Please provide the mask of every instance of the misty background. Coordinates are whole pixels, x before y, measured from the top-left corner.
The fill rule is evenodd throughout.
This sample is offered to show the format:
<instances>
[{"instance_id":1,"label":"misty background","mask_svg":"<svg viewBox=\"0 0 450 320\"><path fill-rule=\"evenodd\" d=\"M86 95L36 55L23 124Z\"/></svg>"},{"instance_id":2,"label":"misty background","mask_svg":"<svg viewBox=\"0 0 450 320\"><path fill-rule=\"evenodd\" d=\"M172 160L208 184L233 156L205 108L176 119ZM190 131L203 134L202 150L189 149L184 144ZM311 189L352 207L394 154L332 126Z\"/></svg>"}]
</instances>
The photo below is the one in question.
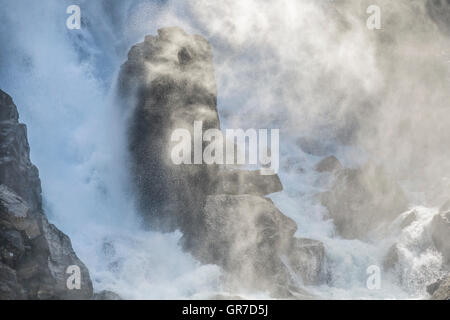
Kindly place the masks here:
<instances>
[{"instance_id":1,"label":"misty background","mask_svg":"<svg viewBox=\"0 0 450 320\"><path fill-rule=\"evenodd\" d=\"M380 298L421 297L418 283L439 277L440 259L432 253L420 254L409 241L423 236L419 225L403 240L411 252L403 272L411 285L401 285L387 276L380 291L368 291L365 282L367 265L379 264L391 241L368 243L337 238L323 207L314 202L313 195L327 187L311 168L324 156L334 154L347 166L359 166L368 160L383 166L404 188L412 207L417 205L424 225L448 197L450 189L449 109L450 87L450 5L448 1L402 0L328 1L324 0L226 1L191 0L183 4L176 1L18 1L0 0L0 43L0 87L11 95L18 107L22 122L27 123L32 160L40 170L46 211L50 220L71 237L75 251L88 266L95 288L114 290L127 299L204 297L222 291L219 267L201 265L178 247L179 233L161 234L141 230L128 181L124 113L114 100L116 77L130 47L161 27L180 25L186 32L200 34L210 41L213 48L218 95L218 108L222 128L280 128L280 177L286 190L272 196L275 204L299 225L298 236L315 238L325 242L332 273L326 286L311 289L321 296L339 298L365 297ZM66 29L66 8L73 3L81 7L82 30ZM366 25L368 5L378 5L381 9L381 30L369 30ZM312 144L317 152L308 152L304 146Z\"/></svg>"}]
</instances>

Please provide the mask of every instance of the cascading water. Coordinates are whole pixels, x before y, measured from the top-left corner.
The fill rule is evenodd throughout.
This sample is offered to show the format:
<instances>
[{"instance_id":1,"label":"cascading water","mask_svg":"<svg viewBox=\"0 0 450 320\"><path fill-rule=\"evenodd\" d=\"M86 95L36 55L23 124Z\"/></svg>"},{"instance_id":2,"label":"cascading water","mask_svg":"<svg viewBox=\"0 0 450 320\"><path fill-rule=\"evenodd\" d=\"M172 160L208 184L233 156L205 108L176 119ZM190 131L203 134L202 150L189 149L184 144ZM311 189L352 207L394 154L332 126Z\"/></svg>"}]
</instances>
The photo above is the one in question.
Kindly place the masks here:
<instances>
[{"instance_id":1,"label":"cascading water","mask_svg":"<svg viewBox=\"0 0 450 320\"><path fill-rule=\"evenodd\" d=\"M280 178L286 190L271 196L277 206L298 223L297 236L313 238L324 242L327 254L327 284L307 289L322 298L420 298L425 296L424 285L441 277L442 258L438 252L418 250L430 241L426 227L437 212L436 208L416 207L418 220L403 230L398 237L369 242L338 238L325 209L314 201L314 194L327 189L328 176L314 172L314 164L322 158L302 152L290 142L299 136L311 135L332 145L330 151L349 166L357 165L361 159L354 158L363 148L380 148L372 143L362 143L361 148L351 149L341 139L358 126L371 125L354 106L365 104L370 97L377 101L386 75L378 69L387 66L376 62L378 48L373 37L352 26L355 19L351 9L329 14L326 1L278 1L261 6L254 1L230 1L212 8L203 1L194 1L189 5L152 1L109 2L105 1L79 1L84 24L80 30L68 30L65 25L67 8L72 1L38 2L0 0L0 20L4 30L0 32L0 87L14 97L23 122L28 125L32 160L40 170L46 212L50 220L71 237L75 251L88 267L96 290L111 290L128 299L171 298L206 298L221 292L221 272L218 266L200 264L178 246L181 233L163 234L142 230L129 181L125 138L127 113L114 101L117 70L126 57L127 50L147 34L154 34L159 26L176 25L209 37L214 47L219 97L218 107L223 127L237 128L256 127L283 127ZM367 266L383 264L383 258L396 240L400 250L399 266L383 278L381 290L367 290ZM392 10L402 10L405 1L400 1ZM385 142L386 136L378 134L374 140ZM441 94L435 93L434 102L440 103ZM389 103L395 103L395 95L389 94ZM378 115L382 122L386 104ZM368 142L363 134L355 140ZM401 95L406 95L403 87L397 86ZM436 31L427 26L422 33ZM330 17L336 17L334 24L329 21Z\"/></svg>"}]
</instances>

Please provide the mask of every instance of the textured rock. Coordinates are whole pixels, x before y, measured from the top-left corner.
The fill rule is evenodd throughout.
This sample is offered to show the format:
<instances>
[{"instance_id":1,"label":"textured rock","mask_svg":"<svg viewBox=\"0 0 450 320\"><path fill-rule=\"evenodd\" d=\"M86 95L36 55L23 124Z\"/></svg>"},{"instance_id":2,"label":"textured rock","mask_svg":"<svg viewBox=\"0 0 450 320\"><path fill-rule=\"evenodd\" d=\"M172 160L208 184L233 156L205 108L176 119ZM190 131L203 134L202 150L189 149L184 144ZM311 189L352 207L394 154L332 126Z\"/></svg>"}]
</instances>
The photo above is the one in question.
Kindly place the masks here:
<instances>
[{"instance_id":1,"label":"textured rock","mask_svg":"<svg viewBox=\"0 0 450 320\"><path fill-rule=\"evenodd\" d=\"M146 36L144 42L136 45L130 50L127 62L122 66L119 79L120 99L129 110L133 110L130 123L129 142L133 166L132 167L140 208L146 218L149 227L165 231L171 231L179 228L189 234L194 232L193 228L204 205L207 194L215 189L218 166L201 164L197 165L173 165L170 155L175 142L171 142L171 134L176 129L187 129L193 138L193 121L203 121L203 130L215 128L219 130L219 120L216 107L217 101L211 48L206 40L199 36L187 34L179 28L158 29L158 37Z\"/></svg>"},{"instance_id":2,"label":"textured rock","mask_svg":"<svg viewBox=\"0 0 450 320\"><path fill-rule=\"evenodd\" d=\"M89 299L93 293L93 289L88 270L84 264L76 255L72 247L71 241L69 237L63 233L52 224L48 223L47 219L43 219L43 234L48 245L49 252L48 263L48 268L55 283L52 290L56 296L62 299ZM68 276L67 271L67 266L75 266L73 265L79 266L81 273L81 285L80 289L72 290L67 290L67 280Z\"/></svg>"},{"instance_id":3,"label":"textured rock","mask_svg":"<svg viewBox=\"0 0 450 320\"><path fill-rule=\"evenodd\" d=\"M400 227L403 229L409 226L415 221L417 220L417 215L416 211L413 210L405 217L404 218L401 222Z\"/></svg>"},{"instance_id":4,"label":"textured rock","mask_svg":"<svg viewBox=\"0 0 450 320\"><path fill-rule=\"evenodd\" d=\"M255 288L262 290L277 290L281 288L288 288L292 289L295 285L294 275L290 273L290 268L299 274L306 283L318 283L319 275L322 271L324 257L323 246L318 242L302 239L295 239L294 234L297 228L296 223L281 213L269 199L251 195L216 195L208 197L205 207L205 221L194 243L194 255L205 263L213 263L222 266L230 276L230 281L242 287ZM286 262L281 258L284 256L288 257Z\"/></svg>"},{"instance_id":5,"label":"textured rock","mask_svg":"<svg viewBox=\"0 0 450 320\"><path fill-rule=\"evenodd\" d=\"M432 239L437 249L442 253L444 260L445 264L450 264L450 210L445 212L441 212L433 218L430 227L430 231Z\"/></svg>"},{"instance_id":6,"label":"textured rock","mask_svg":"<svg viewBox=\"0 0 450 320\"><path fill-rule=\"evenodd\" d=\"M114 292L106 290L104 290L100 292L94 294L93 299L94 300L123 300L119 295Z\"/></svg>"},{"instance_id":7,"label":"textured rock","mask_svg":"<svg viewBox=\"0 0 450 320\"><path fill-rule=\"evenodd\" d=\"M296 239L291 242L291 247L289 248L288 255L290 264L294 271L302 277L302 280L305 285L314 285L323 282L325 276L324 272L325 260L325 250L324 245L320 241L308 239Z\"/></svg>"},{"instance_id":8,"label":"textured rock","mask_svg":"<svg viewBox=\"0 0 450 320\"><path fill-rule=\"evenodd\" d=\"M431 285L427 287L427 291L432 295L431 299L434 300L450 300L450 276L448 276Z\"/></svg>"},{"instance_id":9,"label":"textured rock","mask_svg":"<svg viewBox=\"0 0 450 320\"><path fill-rule=\"evenodd\" d=\"M90 299L92 295L92 285L87 269L74 252L69 238L48 222L42 210L41 186L37 168L31 163L25 125L19 123L17 110L12 100L7 94L0 90L0 243L0 299ZM81 289L68 290L66 283L69 276L66 272L67 268L74 265L78 266L81 270Z\"/></svg>"},{"instance_id":10,"label":"textured rock","mask_svg":"<svg viewBox=\"0 0 450 320\"><path fill-rule=\"evenodd\" d=\"M342 237L352 239L356 238L363 239L367 237L377 228L386 223L390 223L408 208L407 204L407 200L401 188L391 179L385 173L382 168L369 165L359 169L344 169L336 171L331 190L320 195L321 203L327 208L330 215L333 220L338 232Z\"/></svg>"},{"instance_id":11,"label":"textured rock","mask_svg":"<svg viewBox=\"0 0 450 320\"><path fill-rule=\"evenodd\" d=\"M228 194L235 195L248 194L264 196L273 193L282 191L283 189L281 182L278 175L261 175L259 170L254 171L240 170L221 170L218 174L218 181L217 188L215 192L217 194Z\"/></svg>"},{"instance_id":12,"label":"textured rock","mask_svg":"<svg viewBox=\"0 0 450 320\"><path fill-rule=\"evenodd\" d=\"M0 262L0 300L22 300L25 298L25 294L23 290L21 285L19 285L16 272L11 268L4 264Z\"/></svg>"},{"instance_id":13,"label":"textured rock","mask_svg":"<svg viewBox=\"0 0 450 320\"><path fill-rule=\"evenodd\" d=\"M399 261L399 251L397 245L392 245L384 258L383 263L384 270L389 270L394 268L395 266Z\"/></svg>"}]
</instances>

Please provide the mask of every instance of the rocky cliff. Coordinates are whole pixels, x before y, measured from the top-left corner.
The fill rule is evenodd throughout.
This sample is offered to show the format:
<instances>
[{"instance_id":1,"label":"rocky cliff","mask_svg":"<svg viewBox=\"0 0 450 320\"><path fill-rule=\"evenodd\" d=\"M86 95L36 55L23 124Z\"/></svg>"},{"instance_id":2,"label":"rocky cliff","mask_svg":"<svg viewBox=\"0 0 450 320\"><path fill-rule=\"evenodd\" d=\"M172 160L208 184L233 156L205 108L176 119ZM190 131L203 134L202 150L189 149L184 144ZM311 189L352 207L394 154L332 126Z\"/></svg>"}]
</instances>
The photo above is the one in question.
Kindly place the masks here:
<instances>
[{"instance_id":1,"label":"rocky cliff","mask_svg":"<svg viewBox=\"0 0 450 320\"><path fill-rule=\"evenodd\" d=\"M130 51L126 63L122 66L119 78L119 97L125 109L131 111L129 130L129 147L132 160L132 170L140 209L150 228L165 231L182 230L184 248L192 253L202 262L217 264L226 271L227 283L242 288L270 290L275 294L289 295L299 293L301 283L318 283L321 279L325 257L323 245L317 241L294 238L297 227L295 222L281 213L266 195L283 190L278 176L263 176L257 171L236 170L213 164L176 165L171 161L170 152L173 144L170 140L171 132L182 127L194 135L193 121L203 121L203 130L220 128L212 53L209 43L200 36L188 34L178 28L158 29L158 36L145 36L145 41L134 46Z\"/></svg>"},{"instance_id":2,"label":"rocky cliff","mask_svg":"<svg viewBox=\"0 0 450 320\"><path fill-rule=\"evenodd\" d=\"M92 285L87 268L78 258L73 250L69 237L49 223L42 209L41 185L37 168L30 161L26 126L20 123L17 109L10 96L0 90L0 299L90 299L93 293ZM69 266L77 266L81 272L81 285L80 289L69 290L67 283L71 274L67 272Z\"/></svg>"}]
</instances>

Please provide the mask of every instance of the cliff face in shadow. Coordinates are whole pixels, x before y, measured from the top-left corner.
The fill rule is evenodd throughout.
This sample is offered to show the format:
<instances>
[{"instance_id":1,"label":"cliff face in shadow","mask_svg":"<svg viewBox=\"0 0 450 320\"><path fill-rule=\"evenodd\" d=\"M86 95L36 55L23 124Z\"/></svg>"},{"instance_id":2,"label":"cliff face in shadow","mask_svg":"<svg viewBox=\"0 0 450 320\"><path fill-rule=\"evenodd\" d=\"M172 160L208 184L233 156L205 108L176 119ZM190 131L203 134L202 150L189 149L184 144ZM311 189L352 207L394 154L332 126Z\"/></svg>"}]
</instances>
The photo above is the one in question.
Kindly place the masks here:
<instances>
[{"instance_id":1,"label":"cliff face in shadow","mask_svg":"<svg viewBox=\"0 0 450 320\"><path fill-rule=\"evenodd\" d=\"M145 41L132 47L119 75L119 98L124 109L131 112L128 141L132 164L131 168L140 210L149 228L161 231L181 230L183 234L183 247L203 263L219 264L226 272L226 284L234 288L246 288L270 291L275 296L305 295L300 286L304 283L318 283L323 279L324 247L320 242L293 237L297 227L294 221L280 212L266 195L283 190L278 175L262 176L259 171L231 170L216 164L189 164L175 165L170 158L172 147L171 134L176 129L186 129L194 137L194 121L202 121L203 132L209 129L220 129L217 107L216 88L211 48L207 41L200 36L187 34L179 28L158 29L158 36L146 36ZM191 151L195 147L192 142Z\"/></svg>"},{"instance_id":2,"label":"cliff face in shadow","mask_svg":"<svg viewBox=\"0 0 450 320\"><path fill-rule=\"evenodd\" d=\"M90 299L92 295L92 285L87 268L78 258L73 250L69 237L49 223L42 209L41 185L37 168L30 162L26 126L20 123L17 109L10 96L0 90L0 299ZM66 284L71 274L67 272L69 266L77 266L81 272L81 288L70 290Z\"/></svg>"}]
</instances>

